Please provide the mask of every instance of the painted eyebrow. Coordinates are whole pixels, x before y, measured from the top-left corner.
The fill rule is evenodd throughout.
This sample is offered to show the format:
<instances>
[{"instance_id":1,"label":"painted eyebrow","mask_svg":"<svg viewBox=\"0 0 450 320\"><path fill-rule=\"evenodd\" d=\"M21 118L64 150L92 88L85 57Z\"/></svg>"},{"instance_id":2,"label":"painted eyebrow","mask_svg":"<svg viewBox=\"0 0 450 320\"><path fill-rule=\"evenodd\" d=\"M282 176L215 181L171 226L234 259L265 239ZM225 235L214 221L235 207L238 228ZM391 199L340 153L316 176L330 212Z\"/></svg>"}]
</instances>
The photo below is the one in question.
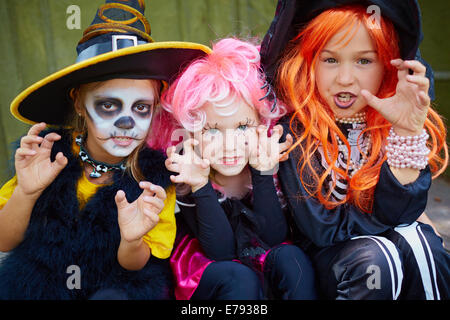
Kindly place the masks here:
<instances>
[{"instance_id":1,"label":"painted eyebrow","mask_svg":"<svg viewBox=\"0 0 450 320\"><path fill-rule=\"evenodd\" d=\"M123 103L122 99L107 96L94 96L94 99L97 101L107 101L115 103L113 104L122 105ZM148 104L152 105L155 103L154 99L140 98L139 98L135 100L132 105L134 105L140 103Z\"/></svg>"},{"instance_id":2,"label":"painted eyebrow","mask_svg":"<svg viewBox=\"0 0 450 320\"><path fill-rule=\"evenodd\" d=\"M101 101L106 101L111 102L118 105L122 105L123 104L122 100L121 100L117 98L105 96L94 96L94 98L96 102L97 103Z\"/></svg>"},{"instance_id":3,"label":"painted eyebrow","mask_svg":"<svg viewBox=\"0 0 450 320\"><path fill-rule=\"evenodd\" d=\"M133 105L138 104L146 104L153 105L155 104L155 100L153 99L139 98L141 99L137 99L134 103L133 101Z\"/></svg>"},{"instance_id":4,"label":"painted eyebrow","mask_svg":"<svg viewBox=\"0 0 450 320\"><path fill-rule=\"evenodd\" d=\"M252 126L256 121L256 119L248 117L245 118L247 119L239 121L240 122L236 125L243 125Z\"/></svg>"},{"instance_id":5,"label":"painted eyebrow","mask_svg":"<svg viewBox=\"0 0 450 320\"><path fill-rule=\"evenodd\" d=\"M253 125L256 121L256 119L252 118L246 117L246 119L240 120L237 122L235 124L236 127L243 125L253 126ZM207 122L205 124L203 129L220 129L220 126L218 122L215 122L213 127L211 124Z\"/></svg>"},{"instance_id":6,"label":"painted eyebrow","mask_svg":"<svg viewBox=\"0 0 450 320\"><path fill-rule=\"evenodd\" d=\"M214 124L214 128L213 125L212 127L210 123L206 123L204 127L204 129L206 129L219 128L217 127L218 123L217 122Z\"/></svg>"}]
</instances>

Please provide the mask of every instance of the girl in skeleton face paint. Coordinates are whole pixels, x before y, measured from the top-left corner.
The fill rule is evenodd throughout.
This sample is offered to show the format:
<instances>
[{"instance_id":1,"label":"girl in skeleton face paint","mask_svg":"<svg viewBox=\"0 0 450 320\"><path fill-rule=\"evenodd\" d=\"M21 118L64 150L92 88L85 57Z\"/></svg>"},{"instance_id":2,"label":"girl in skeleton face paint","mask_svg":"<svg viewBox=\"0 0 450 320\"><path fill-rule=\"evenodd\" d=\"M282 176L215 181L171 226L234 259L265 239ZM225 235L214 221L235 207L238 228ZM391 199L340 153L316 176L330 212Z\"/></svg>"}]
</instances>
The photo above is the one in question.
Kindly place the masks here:
<instances>
[{"instance_id":1,"label":"girl in skeleton face paint","mask_svg":"<svg viewBox=\"0 0 450 320\"><path fill-rule=\"evenodd\" d=\"M84 121L87 131L86 146L88 153L98 161L109 163L118 163L128 156L145 141L149 130L155 105L158 101L159 83L154 80L114 79L107 81L82 85L78 91L75 106L78 115L85 119Z\"/></svg>"},{"instance_id":2,"label":"girl in skeleton face paint","mask_svg":"<svg viewBox=\"0 0 450 320\"><path fill-rule=\"evenodd\" d=\"M11 111L19 120L32 125L15 152L15 176L0 189L0 251L13 251L0 265L0 299L62 299L167 299L171 297L172 275L167 259L171 253L176 231L175 216L175 189L170 180L170 175L164 165L165 157L162 151L143 146L149 134L160 134L151 129L153 110L157 109L162 83L169 84L183 65L208 53L210 49L200 44L173 42L155 42L150 35L150 26L143 14L146 2L140 0L108 0L100 7L92 24L84 34L77 48L78 56L76 63L41 80L22 92L11 104ZM77 279L73 289L65 271L70 266L78 267Z\"/></svg>"}]
</instances>

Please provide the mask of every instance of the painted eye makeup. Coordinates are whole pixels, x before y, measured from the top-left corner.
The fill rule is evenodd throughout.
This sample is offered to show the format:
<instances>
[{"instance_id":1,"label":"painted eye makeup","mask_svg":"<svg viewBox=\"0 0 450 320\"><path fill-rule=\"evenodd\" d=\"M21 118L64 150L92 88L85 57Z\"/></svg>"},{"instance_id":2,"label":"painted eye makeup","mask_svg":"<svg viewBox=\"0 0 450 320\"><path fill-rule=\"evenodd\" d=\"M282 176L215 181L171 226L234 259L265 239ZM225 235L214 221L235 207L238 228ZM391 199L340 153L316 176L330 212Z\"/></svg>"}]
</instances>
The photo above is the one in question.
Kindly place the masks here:
<instances>
[{"instance_id":1,"label":"painted eye makeup","mask_svg":"<svg viewBox=\"0 0 450 320\"><path fill-rule=\"evenodd\" d=\"M202 130L202 134L206 134L215 135L221 132L219 130L217 127L217 123L214 123L216 124L212 127L211 125L207 124L206 125Z\"/></svg>"},{"instance_id":2,"label":"painted eye makeup","mask_svg":"<svg viewBox=\"0 0 450 320\"><path fill-rule=\"evenodd\" d=\"M97 114L103 118L111 118L120 113L122 108L122 105L120 101L116 101L115 99L102 99L100 100L96 100L94 103L95 110Z\"/></svg>"},{"instance_id":3,"label":"painted eye makeup","mask_svg":"<svg viewBox=\"0 0 450 320\"><path fill-rule=\"evenodd\" d=\"M219 133L219 130L216 128L211 128L207 130L209 134L215 134Z\"/></svg>"},{"instance_id":4,"label":"painted eye makeup","mask_svg":"<svg viewBox=\"0 0 450 320\"><path fill-rule=\"evenodd\" d=\"M246 131L246 130L251 128L254 127L255 121L254 119L247 118L245 122L239 124L236 129L241 132Z\"/></svg>"},{"instance_id":5,"label":"painted eye makeup","mask_svg":"<svg viewBox=\"0 0 450 320\"><path fill-rule=\"evenodd\" d=\"M143 103L137 103L133 105L132 109L134 113L143 118L146 118L151 115L152 109L152 105Z\"/></svg>"},{"instance_id":6,"label":"painted eye makeup","mask_svg":"<svg viewBox=\"0 0 450 320\"><path fill-rule=\"evenodd\" d=\"M242 124L238 126L237 129L241 131L245 131L248 127L247 128L247 124Z\"/></svg>"}]
</instances>

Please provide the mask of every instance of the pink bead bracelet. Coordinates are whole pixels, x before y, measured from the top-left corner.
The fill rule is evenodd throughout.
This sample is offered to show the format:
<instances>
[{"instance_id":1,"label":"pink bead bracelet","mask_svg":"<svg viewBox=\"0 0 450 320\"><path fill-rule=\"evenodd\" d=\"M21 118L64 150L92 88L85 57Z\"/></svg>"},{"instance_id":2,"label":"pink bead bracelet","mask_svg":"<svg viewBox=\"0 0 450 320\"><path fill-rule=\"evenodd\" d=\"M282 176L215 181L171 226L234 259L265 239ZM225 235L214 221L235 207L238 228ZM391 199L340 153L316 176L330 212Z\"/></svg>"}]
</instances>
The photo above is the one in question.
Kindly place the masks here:
<instances>
[{"instance_id":1,"label":"pink bead bracelet","mask_svg":"<svg viewBox=\"0 0 450 320\"><path fill-rule=\"evenodd\" d=\"M428 163L428 155L430 151L426 145L429 136L423 128L422 134L414 136L400 136L396 134L392 127L387 138L388 143L386 147L387 155L387 161L390 166L397 168L405 168L424 169Z\"/></svg>"}]
</instances>

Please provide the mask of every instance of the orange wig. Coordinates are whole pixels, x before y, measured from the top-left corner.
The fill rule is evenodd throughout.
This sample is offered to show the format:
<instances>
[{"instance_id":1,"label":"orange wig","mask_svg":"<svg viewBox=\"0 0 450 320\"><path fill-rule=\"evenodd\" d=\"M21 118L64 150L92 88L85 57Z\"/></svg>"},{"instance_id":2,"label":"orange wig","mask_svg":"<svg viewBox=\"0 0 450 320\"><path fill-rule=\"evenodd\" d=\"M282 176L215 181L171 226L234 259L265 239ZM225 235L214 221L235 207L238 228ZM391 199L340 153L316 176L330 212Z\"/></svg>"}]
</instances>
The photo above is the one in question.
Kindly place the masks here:
<instances>
[{"instance_id":1,"label":"orange wig","mask_svg":"<svg viewBox=\"0 0 450 320\"><path fill-rule=\"evenodd\" d=\"M370 133L371 145L365 163L351 178L347 170L335 166L338 155L338 145L337 136L345 143L350 153L350 146L346 138L337 126L331 109L321 98L316 86L315 77L315 64L322 49L333 36L342 30L348 30L343 38L348 38L354 27L364 24L375 44L378 56L384 67L384 76L382 84L377 95L380 99L394 96L398 80L396 67L391 66L390 61L400 56L396 31L392 23L386 19L380 18L379 27L374 26L373 18L366 12L366 8L361 6L347 6L324 11L310 22L288 45L280 61L276 77L277 95L292 109L291 128L296 138L296 143L289 149L300 148L300 157L297 169L301 180L309 194L319 200L328 210L345 203L350 203L367 213L372 211L374 190L379 178L380 168L386 157L383 151L391 125L373 108L367 107L367 126L364 132ZM425 127L430 136L428 146L431 151L429 155L429 164L434 178L444 171L448 162L448 148L446 142L446 127L438 114L430 107ZM331 174L337 174L348 181L347 197L340 201L332 200L331 190L325 191L326 177ZM318 171L311 160L320 145L323 148L325 159L328 164L328 169ZM299 131L292 123L296 118L303 126Z\"/></svg>"}]
</instances>

